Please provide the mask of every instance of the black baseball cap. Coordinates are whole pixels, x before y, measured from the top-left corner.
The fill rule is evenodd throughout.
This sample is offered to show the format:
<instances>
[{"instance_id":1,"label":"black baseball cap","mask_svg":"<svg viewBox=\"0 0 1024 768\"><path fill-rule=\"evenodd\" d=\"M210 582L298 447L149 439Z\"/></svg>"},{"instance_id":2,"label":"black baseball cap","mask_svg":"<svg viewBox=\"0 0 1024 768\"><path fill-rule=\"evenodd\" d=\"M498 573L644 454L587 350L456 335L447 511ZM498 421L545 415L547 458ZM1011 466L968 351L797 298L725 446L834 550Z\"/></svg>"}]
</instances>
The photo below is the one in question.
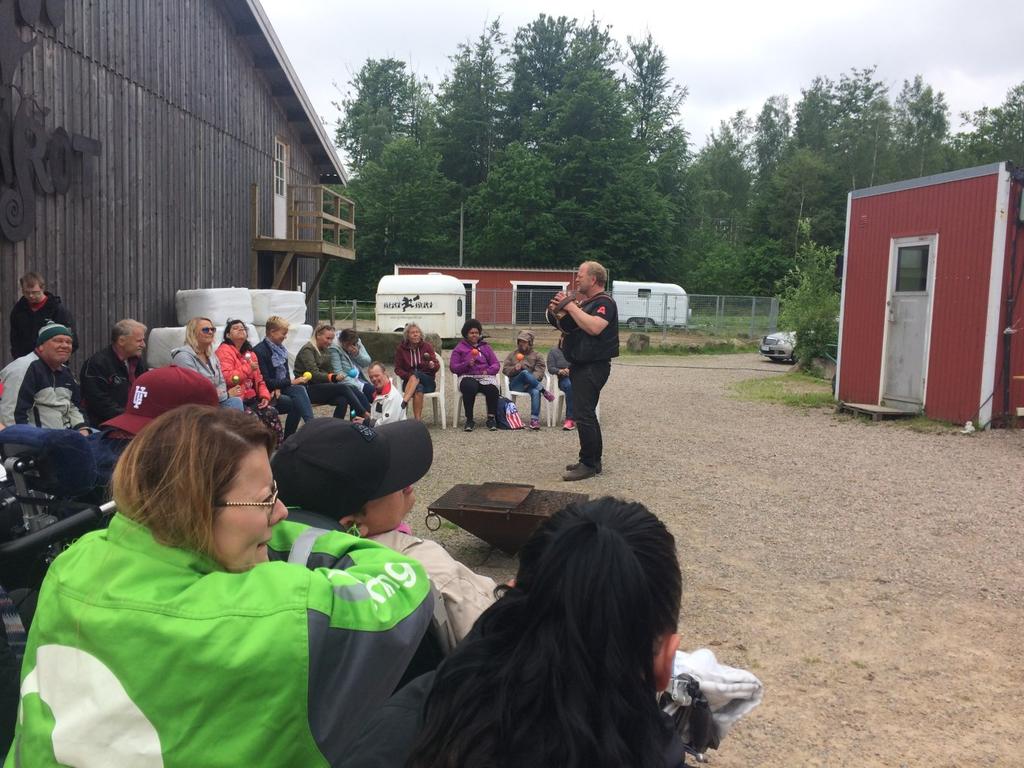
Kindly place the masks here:
<instances>
[{"instance_id":1,"label":"black baseball cap","mask_svg":"<svg viewBox=\"0 0 1024 768\"><path fill-rule=\"evenodd\" d=\"M271 465L281 500L288 506L294 506L338 519L358 513L367 502L390 494L416 482L426 474L433 461L432 441L426 426L420 421L408 420L372 427L331 418L318 418L307 424L283 443L272 458Z\"/></svg>"}]
</instances>

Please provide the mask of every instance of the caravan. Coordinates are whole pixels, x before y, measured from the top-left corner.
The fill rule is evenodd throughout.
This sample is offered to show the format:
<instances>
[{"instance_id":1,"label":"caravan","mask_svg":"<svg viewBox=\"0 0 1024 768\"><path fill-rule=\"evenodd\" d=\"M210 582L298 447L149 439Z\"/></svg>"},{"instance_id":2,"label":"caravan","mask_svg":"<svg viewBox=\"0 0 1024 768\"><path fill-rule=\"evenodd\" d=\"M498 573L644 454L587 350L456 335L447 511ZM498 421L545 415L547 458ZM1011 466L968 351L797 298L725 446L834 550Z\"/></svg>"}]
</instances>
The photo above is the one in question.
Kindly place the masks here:
<instances>
[{"instance_id":1,"label":"caravan","mask_svg":"<svg viewBox=\"0 0 1024 768\"><path fill-rule=\"evenodd\" d=\"M616 304L620 323L624 323L631 328L640 328L650 326L677 327L686 327L689 319L689 303L686 291L677 284L650 282L632 282L615 280L611 292Z\"/></svg>"},{"instance_id":2,"label":"caravan","mask_svg":"<svg viewBox=\"0 0 1024 768\"><path fill-rule=\"evenodd\" d=\"M409 322L416 322L424 333L435 333L444 338L458 338L465 319L464 312L466 297L466 289L461 281L454 277L438 273L430 273L425 275L390 275L382 277L378 284L376 299L377 330L384 332L401 332Z\"/></svg>"}]
</instances>

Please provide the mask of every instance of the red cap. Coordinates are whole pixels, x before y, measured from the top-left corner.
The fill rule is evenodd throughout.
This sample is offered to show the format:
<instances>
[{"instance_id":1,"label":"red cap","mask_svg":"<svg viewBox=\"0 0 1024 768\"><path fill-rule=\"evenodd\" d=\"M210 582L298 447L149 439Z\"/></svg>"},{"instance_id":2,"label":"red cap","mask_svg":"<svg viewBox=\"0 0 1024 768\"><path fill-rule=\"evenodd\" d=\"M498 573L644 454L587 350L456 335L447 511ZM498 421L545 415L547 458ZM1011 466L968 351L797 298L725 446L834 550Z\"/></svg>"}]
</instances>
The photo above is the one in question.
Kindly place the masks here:
<instances>
[{"instance_id":1,"label":"red cap","mask_svg":"<svg viewBox=\"0 0 1024 768\"><path fill-rule=\"evenodd\" d=\"M125 412L103 423L103 427L113 427L135 436L151 421L165 412L186 404L196 404L217 407L219 403L217 392L213 384L203 376L191 370L174 366L169 366L148 371L137 378L129 393Z\"/></svg>"}]
</instances>

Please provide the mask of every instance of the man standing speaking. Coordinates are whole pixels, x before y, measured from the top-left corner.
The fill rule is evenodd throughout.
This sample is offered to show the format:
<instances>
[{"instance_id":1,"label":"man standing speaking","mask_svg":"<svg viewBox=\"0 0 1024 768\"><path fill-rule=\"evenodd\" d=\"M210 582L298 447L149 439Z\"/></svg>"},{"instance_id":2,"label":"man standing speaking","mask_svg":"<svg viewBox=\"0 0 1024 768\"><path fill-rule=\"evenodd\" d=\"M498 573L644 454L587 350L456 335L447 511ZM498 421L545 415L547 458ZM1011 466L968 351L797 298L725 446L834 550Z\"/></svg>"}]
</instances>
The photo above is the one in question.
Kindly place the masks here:
<instances>
[{"instance_id":1,"label":"man standing speaking","mask_svg":"<svg viewBox=\"0 0 1024 768\"><path fill-rule=\"evenodd\" d=\"M580 265L576 278L576 292L573 300L563 292L557 293L549 305L547 315L549 322L563 332L559 345L571 365L570 376L574 398L574 408L580 443L579 461L566 467L563 481L577 481L600 474L603 447L601 431L596 412L601 391L609 376L611 358L619 356L619 343L617 309L613 299L606 291L607 272L602 265L594 261L587 261Z\"/></svg>"}]
</instances>

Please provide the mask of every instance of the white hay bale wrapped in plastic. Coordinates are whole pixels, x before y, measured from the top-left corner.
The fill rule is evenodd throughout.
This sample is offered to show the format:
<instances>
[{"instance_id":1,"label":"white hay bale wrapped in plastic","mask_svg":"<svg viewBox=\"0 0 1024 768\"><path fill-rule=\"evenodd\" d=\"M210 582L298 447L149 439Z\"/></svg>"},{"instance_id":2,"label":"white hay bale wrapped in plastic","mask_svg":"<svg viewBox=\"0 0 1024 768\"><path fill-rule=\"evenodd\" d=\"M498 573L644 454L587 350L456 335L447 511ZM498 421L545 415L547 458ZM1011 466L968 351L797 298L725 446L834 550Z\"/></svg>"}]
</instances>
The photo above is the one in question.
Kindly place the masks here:
<instances>
[{"instance_id":1,"label":"white hay bale wrapped in plastic","mask_svg":"<svg viewBox=\"0 0 1024 768\"><path fill-rule=\"evenodd\" d=\"M171 350L185 345L186 331L185 327L172 327L170 328L155 328L150 330L146 350L146 361L149 368L163 367L171 364ZM217 348L223 340L225 325L220 325L215 327L210 354L215 354ZM261 339L253 323L247 323L247 336L250 343L255 346Z\"/></svg>"},{"instance_id":2,"label":"white hay bale wrapped in plastic","mask_svg":"<svg viewBox=\"0 0 1024 768\"><path fill-rule=\"evenodd\" d=\"M221 288L182 290L177 290L175 301L178 322L184 325L194 317L207 317L217 324L223 324L229 319L238 319L249 323L253 323L253 308L249 288Z\"/></svg>"},{"instance_id":3,"label":"white hay bale wrapped in plastic","mask_svg":"<svg viewBox=\"0 0 1024 768\"><path fill-rule=\"evenodd\" d=\"M300 325L291 325L283 345L287 351L289 356L289 369L294 371L295 358L298 352L305 344L311 340L313 332L313 326L302 324Z\"/></svg>"},{"instance_id":4,"label":"white hay bale wrapped in plastic","mask_svg":"<svg viewBox=\"0 0 1024 768\"><path fill-rule=\"evenodd\" d=\"M293 326L305 323L306 314L306 295L300 291L290 291L266 289L255 289L250 291L254 320L257 324L264 325L267 319L272 316L281 316Z\"/></svg>"},{"instance_id":5,"label":"white hay bale wrapped in plastic","mask_svg":"<svg viewBox=\"0 0 1024 768\"><path fill-rule=\"evenodd\" d=\"M255 324L247 321L247 337L250 344L254 346L259 343L262 337L257 332ZM224 333L226 326L222 324L217 326L215 333L215 339L212 348L212 352L215 352L217 347L224 341Z\"/></svg>"},{"instance_id":6,"label":"white hay bale wrapped in plastic","mask_svg":"<svg viewBox=\"0 0 1024 768\"><path fill-rule=\"evenodd\" d=\"M168 328L152 328L149 332L145 355L148 368L155 368L169 365L171 361L170 356L172 350L185 344L185 327L170 327Z\"/></svg>"}]
</instances>

